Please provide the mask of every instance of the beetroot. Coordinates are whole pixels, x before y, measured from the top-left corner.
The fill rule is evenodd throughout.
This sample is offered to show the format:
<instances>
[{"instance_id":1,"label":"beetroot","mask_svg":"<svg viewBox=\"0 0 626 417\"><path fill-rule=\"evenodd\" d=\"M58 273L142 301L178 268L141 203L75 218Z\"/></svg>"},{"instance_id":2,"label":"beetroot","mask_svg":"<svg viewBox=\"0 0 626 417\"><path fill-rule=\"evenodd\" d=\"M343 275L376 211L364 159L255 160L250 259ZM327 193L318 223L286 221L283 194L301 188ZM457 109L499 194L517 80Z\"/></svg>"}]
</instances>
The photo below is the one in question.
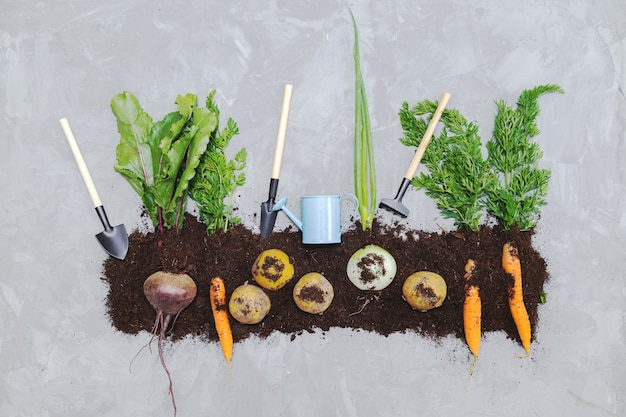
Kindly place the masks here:
<instances>
[{"instance_id":1,"label":"beetroot","mask_svg":"<svg viewBox=\"0 0 626 417\"><path fill-rule=\"evenodd\" d=\"M165 337L166 332L173 326L176 319L180 312L188 306L195 298L197 291L197 286L191 277L186 274L174 274L160 271L151 275L144 281L143 288L145 296L156 312L156 316L152 331L152 337L149 344L153 341L155 337L158 338L158 352L161 363L167 375L169 383L169 394L172 400L174 411L174 416L176 416L176 405L173 390L172 378L164 360L162 348L162 342Z\"/></svg>"}]
</instances>

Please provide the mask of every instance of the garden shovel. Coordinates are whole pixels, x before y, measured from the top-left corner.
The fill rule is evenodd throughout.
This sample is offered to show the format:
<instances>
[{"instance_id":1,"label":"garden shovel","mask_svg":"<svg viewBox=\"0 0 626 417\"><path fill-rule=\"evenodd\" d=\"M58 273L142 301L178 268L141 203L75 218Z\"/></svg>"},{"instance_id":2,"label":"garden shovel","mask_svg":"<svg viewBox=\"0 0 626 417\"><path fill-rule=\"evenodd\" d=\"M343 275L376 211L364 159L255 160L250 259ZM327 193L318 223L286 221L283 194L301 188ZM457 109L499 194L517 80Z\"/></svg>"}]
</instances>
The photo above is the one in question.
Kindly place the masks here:
<instances>
[{"instance_id":1,"label":"garden shovel","mask_svg":"<svg viewBox=\"0 0 626 417\"><path fill-rule=\"evenodd\" d=\"M424 135L405 174L400 187L394 199L382 199L379 208L383 208L395 213L403 217L407 217L409 213L409 209L402 204L402 199L415 173L429 143L433 135L435 129L450 98L450 94L446 92L442 96L434 113L428 125Z\"/></svg>"},{"instance_id":2,"label":"garden shovel","mask_svg":"<svg viewBox=\"0 0 626 417\"><path fill-rule=\"evenodd\" d=\"M96 237L104 249L113 257L122 260L125 258L128 250L128 235L125 226L122 224L112 227L109 222L106 213L88 169L69 124L67 118L63 118L59 121L61 125L87 189L99 218L104 227L104 231L96 235Z\"/></svg>"},{"instance_id":3,"label":"garden shovel","mask_svg":"<svg viewBox=\"0 0 626 417\"><path fill-rule=\"evenodd\" d=\"M262 239L268 237L272 232L277 216L277 211L272 210L275 203L284 147L286 135L286 131L290 105L294 85L286 84L284 90L283 102L275 148L274 158L272 167L268 200L261 204L261 212L260 231Z\"/></svg>"}]
</instances>

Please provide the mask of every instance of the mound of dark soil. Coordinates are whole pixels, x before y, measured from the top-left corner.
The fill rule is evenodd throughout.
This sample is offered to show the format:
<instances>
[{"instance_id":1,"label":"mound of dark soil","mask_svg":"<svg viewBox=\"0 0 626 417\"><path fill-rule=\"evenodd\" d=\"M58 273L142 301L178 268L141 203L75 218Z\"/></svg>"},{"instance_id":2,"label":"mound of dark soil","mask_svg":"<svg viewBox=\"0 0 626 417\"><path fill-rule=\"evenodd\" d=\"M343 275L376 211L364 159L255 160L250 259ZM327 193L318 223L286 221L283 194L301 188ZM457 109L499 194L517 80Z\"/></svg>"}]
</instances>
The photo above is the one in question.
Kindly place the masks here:
<instances>
[{"instance_id":1,"label":"mound of dark soil","mask_svg":"<svg viewBox=\"0 0 626 417\"><path fill-rule=\"evenodd\" d=\"M499 227L483 226L478 234L469 232L429 233L405 229L401 226L375 226L372 231L363 232L358 224L356 229L344 233L341 244L322 246L302 244L300 231L275 232L265 240L240 224L225 233L207 236L204 225L188 213L181 231L167 231L163 234L134 232L129 236L130 247L125 261L108 258L103 265L103 278L109 286L107 302L108 312L113 326L124 333L135 334L143 330L150 331L156 314L143 295L142 287L144 279L158 270L188 273L197 283L198 295L192 304L180 314L170 335L173 340L189 335L196 335L212 341L217 340L208 295L210 279L215 276L223 277L229 294L238 285L251 280L251 267L258 254L265 249L276 248L283 250L290 256L295 266L295 278L281 290L274 292L267 291L272 303L271 313L258 325L243 325L231 319L233 335L236 342L255 334L263 338L276 331L296 336L306 331L325 330L335 327L366 330L385 335L395 332L413 331L435 338L451 335L463 338L462 306L464 295L464 267L469 257L478 263L473 283L480 287L482 302L482 332L503 331L511 338L519 340L509 309L507 289L511 279L501 268L502 245L512 240L518 248L522 264L524 297L533 330L538 322L538 307L544 284L548 278L545 261L532 245L532 232L504 232ZM395 280L384 290L375 292L358 290L346 277L346 265L353 252L368 244L376 244L388 250L395 258L398 268ZM448 295L442 306L428 312L414 311L402 298L402 284L408 275L421 270L436 272L444 278L448 287ZM299 277L309 272L320 272L333 284L335 297L329 309L321 315L312 315L299 310L292 299L292 290Z\"/></svg>"}]
</instances>

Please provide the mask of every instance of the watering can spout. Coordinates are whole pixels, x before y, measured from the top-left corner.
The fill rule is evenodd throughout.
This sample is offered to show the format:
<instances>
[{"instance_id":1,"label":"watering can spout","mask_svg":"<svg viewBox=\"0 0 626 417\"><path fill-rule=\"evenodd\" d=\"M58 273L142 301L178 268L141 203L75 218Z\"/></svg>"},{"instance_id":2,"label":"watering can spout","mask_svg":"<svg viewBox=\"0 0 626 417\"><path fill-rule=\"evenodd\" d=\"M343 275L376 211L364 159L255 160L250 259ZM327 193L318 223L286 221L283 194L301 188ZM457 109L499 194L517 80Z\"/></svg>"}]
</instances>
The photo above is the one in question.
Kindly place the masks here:
<instances>
[{"instance_id":1,"label":"watering can spout","mask_svg":"<svg viewBox=\"0 0 626 417\"><path fill-rule=\"evenodd\" d=\"M283 198L277 202L272 208L272 211L283 211L287 216L294 224L298 229L302 231L303 224L301 219L300 219L291 211L286 207L287 198Z\"/></svg>"}]
</instances>

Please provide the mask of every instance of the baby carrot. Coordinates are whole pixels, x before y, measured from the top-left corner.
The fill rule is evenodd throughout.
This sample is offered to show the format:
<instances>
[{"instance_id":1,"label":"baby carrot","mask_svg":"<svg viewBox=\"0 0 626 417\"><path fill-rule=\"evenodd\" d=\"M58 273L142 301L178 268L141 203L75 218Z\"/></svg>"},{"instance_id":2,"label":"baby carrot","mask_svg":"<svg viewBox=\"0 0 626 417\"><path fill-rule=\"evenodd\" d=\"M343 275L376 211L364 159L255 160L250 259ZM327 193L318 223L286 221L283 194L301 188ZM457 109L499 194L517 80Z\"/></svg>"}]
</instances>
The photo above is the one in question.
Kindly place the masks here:
<instances>
[{"instance_id":1,"label":"baby carrot","mask_svg":"<svg viewBox=\"0 0 626 417\"><path fill-rule=\"evenodd\" d=\"M226 292L223 280L219 277L216 277L211 280L210 291L210 301L215 324L222 350L229 366L231 361L233 344L233 338L228 315L228 305L226 299Z\"/></svg>"},{"instance_id":2,"label":"baby carrot","mask_svg":"<svg viewBox=\"0 0 626 417\"><path fill-rule=\"evenodd\" d=\"M472 354L478 358L481 336L481 301L478 286L469 284L469 282L476 267L475 260L469 259L466 264L464 276L466 280L465 291L465 298L463 306L463 315L465 339Z\"/></svg>"},{"instance_id":3,"label":"baby carrot","mask_svg":"<svg viewBox=\"0 0 626 417\"><path fill-rule=\"evenodd\" d=\"M509 287L508 291L509 305L512 316L520 337L522 345L525 350L527 355L529 355L531 339L531 329L529 317L523 299L521 265L517 248L510 242L504 244L503 249L502 262L502 266L505 272L512 276L513 280L513 285Z\"/></svg>"}]
</instances>

